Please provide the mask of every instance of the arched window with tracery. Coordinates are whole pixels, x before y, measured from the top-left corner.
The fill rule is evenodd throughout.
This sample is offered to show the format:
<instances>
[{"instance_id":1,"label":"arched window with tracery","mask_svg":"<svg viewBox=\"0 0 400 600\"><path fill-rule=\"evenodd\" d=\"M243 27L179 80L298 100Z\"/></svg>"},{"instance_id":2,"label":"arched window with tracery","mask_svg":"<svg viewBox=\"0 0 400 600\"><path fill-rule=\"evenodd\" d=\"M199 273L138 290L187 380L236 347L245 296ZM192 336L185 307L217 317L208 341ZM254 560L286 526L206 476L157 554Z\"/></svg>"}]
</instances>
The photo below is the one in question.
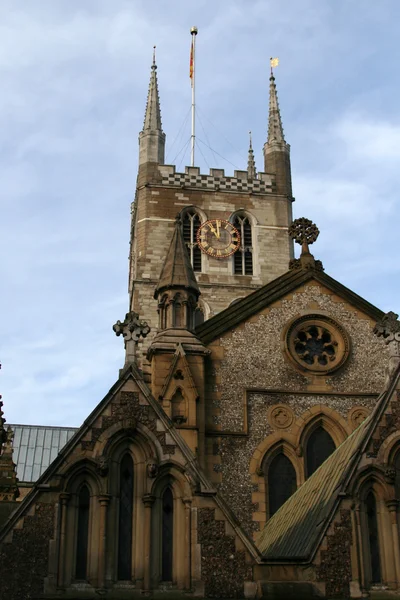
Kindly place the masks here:
<instances>
[{"instance_id":1,"label":"arched window with tracery","mask_svg":"<svg viewBox=\"0 0 400 600\"><path fill-rule=\"evenodd\" d=\"M243 215L236 215L233 220L233 224L239 232L240 236L240 248L233 254L234 268L234 274L243 275L253 275L253 237L251 224L249 218Z\"/></svg>"},{"instance_id":2,"label":"arched window with tracery","mask_svg":"<svg viewBox=\"0 0 400 600\"><path fill-rule=\"evenodd\" d=\"M133 462L130 455L126 454L123 458L120 465L119 500L118 546L118 580L131 580L132 572L132 550L133 528L133 504L134 482Z\"/></svg>"},{"instance_id":3,"label":"arched window with tracery","mask_svg":"<svg viewBox=\"0 0 400 600\"><path fill-rule=\"evenodd\" d=\"M381 583L381 575L380 552L379 547L378 524L376 500L375 496L372 490L368 494L365 501L365 507L368 532L368 541L371 579L371 583Z\"/></svg>"},{"instance_id":4,"label":"arched window with tracery","mask_svg":"<svg viewBox=\"0 0 400 600\"><path fill-rule=\"evenodd\" d=\"M199 214L193 209L189 209L184 212L182 219L182 228L184 240L188 249L188 252L193 269L196 272L201 272L202 268L202 254L197 242L197 232L201 224L201 219Z\"/></svg>"},{"instance_id":5,"label":"arched window with tracery","mask_svg":"<svg viewBox=\"0 0 400 600\"><path fill-rule=\"evenodd\" d=\"M331 436L322 426L318 426L309 436L306 445L305 460L306 458L306 478L310 477L336 449L335 445Z\"/></svg>"},{"instance_id":6,"label":"arched window with tracery","mask_svg":"<svg viewBox=\"0 0 400 600\"><path fill-rule=\"evenodd\" d=\"M85 485L83 485L79 492L78 501L78 511L77 534L76 538L77 542L76 549L75 574L76 579L81 580L86 579L87 575L88 552L89 530L90 495L89 488Z\"/></svg>"},{"instance_id":7,"label":"arched window with tracery","mask_svg":"<svg viewBox=\"0 0 400 600\"><path fill-rule=\"evenodd\" d=\"M296 490L296 473L292 463L288 457L283 452L279 452L268 465L268 462L265 467L265 474L269 517L271 517L286 501Z\"/></svg>"},{"instance_id":8,"label":"arched window with tracery","mask_svg":"<svg viewBox=\"0 0 400 600\"><path fill-rule=\"evenodd\" d=\"M174 526L173 495L170 487L167 487L164 492L162 499L162 559L161 561L162 565L162 581L172 582L173 578L173 528Z\"/></svg>"}]
</instances>

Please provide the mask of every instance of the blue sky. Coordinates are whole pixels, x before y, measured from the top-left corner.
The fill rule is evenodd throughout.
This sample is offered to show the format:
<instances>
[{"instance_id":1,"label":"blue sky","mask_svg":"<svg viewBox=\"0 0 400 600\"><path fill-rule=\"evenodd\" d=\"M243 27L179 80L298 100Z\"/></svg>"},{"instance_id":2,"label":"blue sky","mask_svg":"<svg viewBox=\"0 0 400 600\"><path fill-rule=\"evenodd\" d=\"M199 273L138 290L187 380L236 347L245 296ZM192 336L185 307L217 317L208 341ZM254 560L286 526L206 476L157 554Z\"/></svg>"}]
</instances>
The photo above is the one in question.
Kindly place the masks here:
<instances>
[{"instance_id":1,"label":"blue sky","mask_svg":"<svg viewBox=\"0 0 400 600\"><path fill-rule=\"evenodd\" d=\"M191 106L188 70L191 25L198 25L197 64L198 136L227 160L219 158L202 145L196 162L206 173L209 167L224 167L228 175L246 166L248 131L252 130L257 166L262 171L262 146L266 139L268 103L268 57L280 57L276 78L286 139L291 145L295 218L303 215L315 221L322 232L312 251L323 262L327 272L380 308L400 312L398 250L400 161L399 44L400 3L395 0L370 1L332 0L196 0L128 0L2 0L0 31L0 65L2 88L0 99L1 206L0 239L1 390L7 422L78 426L113 384L123 363L123 343L112 333L112 323L124 316L128 305L127 286L130 215L137 170L138 133L142 127L153 45L156 44L163 127L167 137L167 162L171 162L190 136L189 121L178 134ZM189 161L189 154L176 161L181 171Z\"/></svg>"}]
</instances>

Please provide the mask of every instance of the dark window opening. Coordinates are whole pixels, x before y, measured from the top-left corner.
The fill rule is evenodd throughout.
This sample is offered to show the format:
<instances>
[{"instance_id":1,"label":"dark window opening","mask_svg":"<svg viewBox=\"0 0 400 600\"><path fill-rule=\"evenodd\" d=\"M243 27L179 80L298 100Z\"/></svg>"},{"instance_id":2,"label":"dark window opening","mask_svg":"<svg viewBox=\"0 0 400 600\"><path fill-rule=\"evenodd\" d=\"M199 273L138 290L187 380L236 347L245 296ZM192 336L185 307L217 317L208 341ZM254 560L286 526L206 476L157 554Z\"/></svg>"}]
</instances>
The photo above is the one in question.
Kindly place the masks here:
<instances>
[{"instance_id":1,"label":"dark window opening","mask_svg":"<svg viewBox=\"0 0 400 600\"><path fill-rule=\"evenodd\" d=\"M171 489L167 488L163 494L162 503L162 581L172 581L173 577L173 495Z\"/></svg>"},{"instance_id":2,"label":"dark window opening","mask_svg":"<svg viewBox=\"0 0 400 600\"><path fill-rule=\"evenodd\" d=\"M195 327L204 323L205 319L203 311L199 308L198 307L195 311Z\"/></svg>"},{"instance_id":3,"label":"dark window opening","mask_svg":"<svg viewBox=\"0 0 400 600\"><path fill-rule=\"evenodd\" d=\"M253 265L252 230L250 222L247 217L236 216L233 222L233 224L239 232L240 236L240 246L233 256L234 256L234 274L245 275L253 275Z\"/></svg>"},{"instance_id":4,"label":"dark window opening","mask_svg":"<svg viewBox=\"0 0 400 600\"><path fill-rule=\"evenodd\" d=\"M377 517L376 500L373 492L370 492L366 499L366 509L368 528L369 547L371 574L371 583L381 583L381 571L380 560Z\"/></svg>"},{"instance_id":5,"label":"dark window opening","mask_svg":"<svg viewBox=\"0 0 400 600\"><path fill-rule=\"evenodd\" d=\"M268 491L268 511L270 517L277 511L296 490L296 472L289 458L282 453L279 453L271 462L268 469L266 486Z\"/></svg>"},{"instance_id":6,"label":"dark window opening","mask_svg":"<svg viewBox=\"0 0 400 600\"><path fill-rule=\"evenodd\" d=\"M78 502L78 527L77 538L76 561L75 575L77 579L82 580L86 579L87 575L88 538L89 532L89 521L90 499L90 495L88 487L85 484L80 490Z\"/></svg>"},{"instance_id":7,"label":"dark window opening","mask_svg":"<svg viewBox=\"0 0 400 600\"><path fill-rule=\"evenodd\" d=\"M133 463L131 456L127 454L122 460L120 470L120 487L119 510L118 552L118 580L131 580L132 551L133 519L133 494L134 490Z\"/></svg>"},{"instance_id":8,"label":"dark window opening","mask_svg":"<svg viewBox=\"0 0 400 600\"><path fill-rule=\"evenodd\" d=\"M314 430L307 441L306 458L306 476L309 478L336 449L335 445L331 437L323 427L320 426Z\"/></svg>"}]
</instances>

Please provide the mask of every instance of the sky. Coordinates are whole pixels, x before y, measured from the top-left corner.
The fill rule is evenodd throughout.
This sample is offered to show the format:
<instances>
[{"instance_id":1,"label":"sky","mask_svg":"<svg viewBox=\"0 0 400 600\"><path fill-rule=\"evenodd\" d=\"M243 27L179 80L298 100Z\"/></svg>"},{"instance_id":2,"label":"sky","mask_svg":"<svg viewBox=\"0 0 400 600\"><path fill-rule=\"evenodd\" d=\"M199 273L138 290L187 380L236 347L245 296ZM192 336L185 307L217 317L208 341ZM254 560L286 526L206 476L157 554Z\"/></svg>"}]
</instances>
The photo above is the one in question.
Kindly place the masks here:
<instances>
[{"instance_id":1,"label":"sky","mask_svg":"<svg viewBox=\"0 0 400 600\"><path fill-rule=\"evenodd\" d=\"M227 175L246 167L249 129L252 133L258 170L262 170L262 148L267 134L269 57L277 55L276 81L286 139L291 146L294 216L311 218L322 232L311 251L323 261L326 272L383 310L400 312L399 277L400 92L398 28L400 4L397 0L233 0L167 0L0 0L0 184L0 386L7 423L79 426L115 382L124 360L122 339L115 336L111 326L128 311L128 259L131 203L134 197L138 158L138 133L142 128L153 48L156 44L163 127L167 137L166 161L182 171L189 162L190 112L189 52L191 26L197 26L196 79L198 144L196 162L204 173L211 167L224 168Z\"/></svg>"}]
</instances>

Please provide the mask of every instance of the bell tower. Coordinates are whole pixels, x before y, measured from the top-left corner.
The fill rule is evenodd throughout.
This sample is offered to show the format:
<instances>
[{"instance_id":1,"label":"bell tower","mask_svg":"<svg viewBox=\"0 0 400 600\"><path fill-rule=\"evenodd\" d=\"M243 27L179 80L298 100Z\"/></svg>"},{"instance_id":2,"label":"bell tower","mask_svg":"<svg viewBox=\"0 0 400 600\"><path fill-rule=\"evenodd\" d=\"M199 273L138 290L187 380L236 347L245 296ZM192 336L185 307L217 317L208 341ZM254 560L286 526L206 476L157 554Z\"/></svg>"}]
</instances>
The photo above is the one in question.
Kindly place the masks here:
<instances>
[{"instance_id":1,"label":"bell tower","mask_svg":"<svg viewBox=\"0 0 400 600\"><path fill-rule=\"evenodd\" d=\"M208 173L202 173L199 167L189 166L182 172L177 172L175 165L165 165L165 147L166 137L162 129L156 62L153 55L143 130L139 133L139 167L135 199L132 205L132 215L129 282L130 308L149 324L151 331L142 348L147 350L159 327L158 306L154 294L173 234L176 215L180 215L183 239L198 287L201 293L195 315L197 324L225 309L236 300L243 297L287 271L289 262L293 257L293 243L288 234L288 229L292 221L292 201L289 146L284 139L283 130L274 76L270 79L269 100L268 137L264 147L264 171L258 171L251 138L245 167L228 176L222 168L211 168ZM197 244L197 232L206 221L227 220L240 233L240 244L232 255L220 257L209 255Z\"/></svg>"}]
</instances>

